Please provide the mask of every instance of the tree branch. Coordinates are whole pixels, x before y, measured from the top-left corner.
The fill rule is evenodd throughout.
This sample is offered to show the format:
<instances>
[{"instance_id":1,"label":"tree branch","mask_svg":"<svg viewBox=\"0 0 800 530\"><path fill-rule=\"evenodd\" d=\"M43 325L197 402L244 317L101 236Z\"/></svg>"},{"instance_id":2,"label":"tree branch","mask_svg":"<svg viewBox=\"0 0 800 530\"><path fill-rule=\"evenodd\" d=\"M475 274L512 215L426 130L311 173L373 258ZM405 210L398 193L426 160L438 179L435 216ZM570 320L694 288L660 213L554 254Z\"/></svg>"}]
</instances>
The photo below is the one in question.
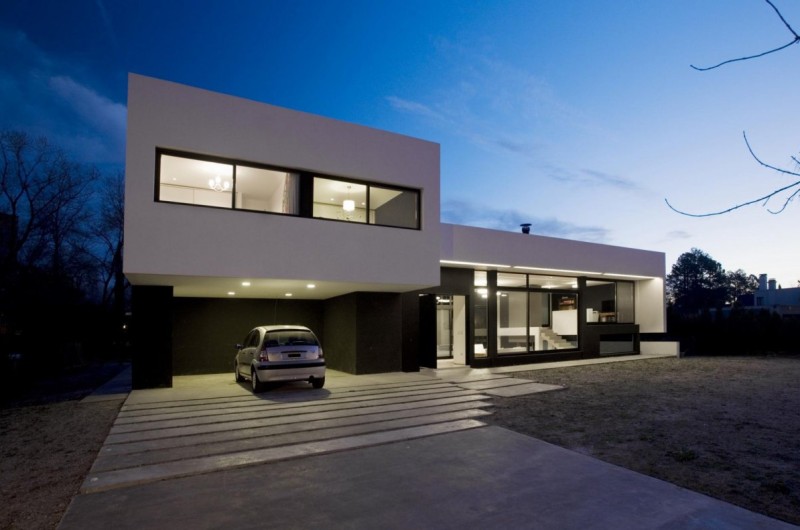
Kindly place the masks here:
<instances>
[{"instance_id":1,"label":"tree branch","mask_svg":"<svg viewBox=\"0 0 800 530\"><path fill-rule=\"evenodd\" d=\"M766 195L731 207L720 211L700 214L689 213L676 208L665 198L665 202L670 209L680 214L691 217L707 217L720 215L757 203L762 203L765 207L771 198L785 191L798 187L786 200L783 205L779 210L775 211L767 209L770 213L775 214L781 213L788 205L800 192L800 180L775 190ZM800 173L787 170L773 166L762 161L754 152L748 140L745 132L743 132L743 137L748 150L753 158L762 166L780 173L786 174L795 177L800 177Z\"/></svg>"},{"instance_id":2,"label":"tree branch","mask_svg":"<svg viewBox=\"0 0 800 530\"><path fill-rule=\"evenodd\" d=\"M707 67L699 67L690 64L690 67L699 71L706 71L714 69L730 63L753 59L765 56L766 55L780 51L800 42L800 35L791 27L771 0L765 0L765 2L769 4L786 27L790 31L794 37L789 43L773 49L757 54L733 59L727 60L713 66Z\"/></svg>"}]
</instances>

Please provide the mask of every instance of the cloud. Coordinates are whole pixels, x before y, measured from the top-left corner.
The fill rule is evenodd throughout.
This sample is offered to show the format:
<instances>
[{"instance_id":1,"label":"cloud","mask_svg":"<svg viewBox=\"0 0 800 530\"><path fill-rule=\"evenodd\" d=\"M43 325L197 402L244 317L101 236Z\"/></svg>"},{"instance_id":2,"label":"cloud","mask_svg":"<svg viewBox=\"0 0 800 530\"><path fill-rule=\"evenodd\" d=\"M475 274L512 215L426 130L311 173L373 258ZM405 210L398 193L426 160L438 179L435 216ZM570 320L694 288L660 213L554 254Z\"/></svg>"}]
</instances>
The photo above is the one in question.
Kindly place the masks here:
<instances>
[{"instance_id":1,"label":"cloud","mask_svg":"<svg viewBox=\"0 0 800 530\"><path fill-rule=\"evenodd\" d=\"M452 134L460 136L486 151L513 155L536 161L542 161L551 155L554 133L573 134L577 132L608 135L608 131L600 130L587 115L561 98L547 79L498 59L484 49L475 49L441 38L435 42L441 66L436 79L442 85L414 98L398 95L385 97L390 106L398 111L415 115Z\"/></svg>"},{"instance_id":2,"label":"cloud","mask_svg":"<svg viewBox=\"0 0 800 530\"><path fill-rule=\"evenodd\" d=\"M385 98L394 109L409 113L424 118L436 121L445 121L444 116L430 107L421 103L393 96L389 96Z\"/></svg>"},{"instance_id":3,"label":"cloud","mask_svg":"<svg viewBox=\"0 0 800 530\"><path fill-rule=\"evenodd\" d=\"M442 205L441 217L444 222L502 230L517 231L521 223L531 223L531 230L534 234L593 242L606 242L609 238L609 230L596 226L581 226L551 218L540 218L515 210L495 209L465 201L445 201Z\"/></svg>"},{"instance_id":4,"label":"cloud","mask_svg":"<svg viewBox=\"0 0 800 530\"><path fill-rule=\"evenodd\" d=\"M114 102L78 80L79 67L64 63L42 51L23 32L0 29L0 55L10 58L0 64L0 92L3 96L0 100L0 129L23 130L35 136L46 136L52 144L60 146L75 160L100 165L120 165L124 163L126 110L125 104Z\"/></svg>"},{"instance_id":5,"label":"cloud","mask_svg":"<svg viewBox=\"0 0 800 530\"><path fill-rule=\"evenodd\" d=\"M667 233L666 236L667 240L684 239L688 239L692 237L692 234L682 230L677 230Z\"/></svg>"},{"instance_id":6,"label":"cloud","mask_svg":"<svg viewBox=\"0 0 800 530\"><path fill-rule=\"evenodd\" d=\"M566 182L582 186L593 187L613 188L624 191L643 192L647 190L636 182L630 179L625 177L591 169L582 169L572 170L561 167L548 166L545 173L553 179L562 182Z\"/></svg>"}]
</instances>

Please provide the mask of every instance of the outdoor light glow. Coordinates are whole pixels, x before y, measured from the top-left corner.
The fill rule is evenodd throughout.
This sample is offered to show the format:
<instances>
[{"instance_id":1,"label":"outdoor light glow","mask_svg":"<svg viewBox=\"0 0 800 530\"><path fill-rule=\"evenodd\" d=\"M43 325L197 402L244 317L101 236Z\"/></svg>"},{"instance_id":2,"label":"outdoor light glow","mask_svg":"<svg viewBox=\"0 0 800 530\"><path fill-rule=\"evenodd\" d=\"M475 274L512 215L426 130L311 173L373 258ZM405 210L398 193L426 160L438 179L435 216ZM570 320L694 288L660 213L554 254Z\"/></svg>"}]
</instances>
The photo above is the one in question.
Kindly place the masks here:
<instances>
[{"instance_id":1,"label":"outdoor light glow","mask_svg":"<svg viewBox=\"0 0 800 530\"><path fill-rule=\"evenodd\" d=\"M463 261L440 260L440 264L460 265L473 266L483 267L506 268L511 268L510 265L497 264L487 263L467 262Z\"/></svg>"}]
</instances>

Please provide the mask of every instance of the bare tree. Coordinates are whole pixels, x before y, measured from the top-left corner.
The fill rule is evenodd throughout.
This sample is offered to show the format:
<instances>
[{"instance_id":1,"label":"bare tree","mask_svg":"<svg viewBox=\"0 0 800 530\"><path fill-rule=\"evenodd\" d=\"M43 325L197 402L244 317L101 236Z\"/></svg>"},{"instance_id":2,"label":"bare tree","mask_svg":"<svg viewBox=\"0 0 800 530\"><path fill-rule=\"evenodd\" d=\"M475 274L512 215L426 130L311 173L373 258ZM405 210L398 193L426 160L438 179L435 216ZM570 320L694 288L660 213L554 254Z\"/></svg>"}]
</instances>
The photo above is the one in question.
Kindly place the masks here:
<instances>
[{"instance_id":1,"label":"bare tree","mask_svg":"<svg viewBox=\"0 0 800 530\"><path fill-rule=\"evenodd\" d=\"M124 218L124 173L119 172L105 180L101 193L101 205L94 233L100 244L100 250L98 258L101 268L102 300L103 305L112 305L114 313L121 316L124 311L124 301L127 285L125 277L122 271L122 262Z\"/></svg>"},{"instance_id":2,"label":"bare tree","mask_svg":"<svg viewBox=\"0 0 800 530\"><path fill-rule=\"evenodd\" d=\"M31 139L26 133L18 131L0 132L0 210L14 227L6 231L7 247L3 253L2 272L9 273L20 267L37 267L55 276L72 277L80 283L86 278L86 267L90 263L89 246L89 230L94 184L98 177L97 169L73 162L60 150L53 146L44 138Z\"/></svg>"},{"instance_id":3,"label":"bare tree","mask_svg":"<svg viewBox=\"0 0 800 530\"><path fill-rule=\"evenodd\" d=\"M759 203L766 207L771 199L781 195L785 197L781 206L777 209L766 208L771 214L778 214L784 211L787 207L800 192L800 180L796 180L794 182L774 190L760 197L740 203L730 207L717 211L702 213L690 213L676 208L665 198L666 205L674 211L683 215L694 217L704 217L721 215L746 206ZM787 43L763 52L726 60L712 66L702 67L690 65L694 69L700 71L712 70L731 63L754 59L783 50L800 42L800 36L786 20L780 11L771 0L764 0L774 11L793 38ZM791 158L795 165L793 170L788 169L764 162L756 155L745 133L743 132L744 141L750 154L758 164L773 171L796 178L800 179L800 158L793 156Z\"/></svg>"}]
</instances>

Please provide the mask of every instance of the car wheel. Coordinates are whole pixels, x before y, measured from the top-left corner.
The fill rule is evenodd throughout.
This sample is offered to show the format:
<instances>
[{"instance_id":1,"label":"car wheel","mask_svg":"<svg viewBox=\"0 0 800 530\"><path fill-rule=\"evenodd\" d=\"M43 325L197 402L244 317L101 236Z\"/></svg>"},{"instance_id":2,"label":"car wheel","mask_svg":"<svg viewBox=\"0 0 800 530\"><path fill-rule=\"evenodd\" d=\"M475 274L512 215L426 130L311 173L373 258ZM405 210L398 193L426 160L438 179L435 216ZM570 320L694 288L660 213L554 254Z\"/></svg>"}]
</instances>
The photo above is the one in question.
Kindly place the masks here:
<instances>
[{"instance_id":1,"label":"car wheel","mask_svg":"<svg viewBox=\"0 0 800 530\"><path fill-rule=\"evenodd\" d=\"M253 393L261 393L264 389L264 384L259 381L256 370L251 370L251 377L252 389Z\"/></svg>"},{"instance_id":2,"label":"car wheel","mask_svg":"<svg viewBox=\"0 0 800 530\"><path fill-rule=\"evenodd\" d=\"M234 361L234 368L235 382L239 383L244 381L244 379L241 375L239 371L238 363Z\"/></svg>"},{"instance_id":3,"label":"car wheel","mask_svg":"<svg viewBox=\"0 0 800 530\"><path fill-rule=\"evenodd\" d=\"M324 388L323 387L325 383L325 378L323 377L321 378L315 378L311 381L313 388L318 389Z\"/></svg>"}]
</instances>

